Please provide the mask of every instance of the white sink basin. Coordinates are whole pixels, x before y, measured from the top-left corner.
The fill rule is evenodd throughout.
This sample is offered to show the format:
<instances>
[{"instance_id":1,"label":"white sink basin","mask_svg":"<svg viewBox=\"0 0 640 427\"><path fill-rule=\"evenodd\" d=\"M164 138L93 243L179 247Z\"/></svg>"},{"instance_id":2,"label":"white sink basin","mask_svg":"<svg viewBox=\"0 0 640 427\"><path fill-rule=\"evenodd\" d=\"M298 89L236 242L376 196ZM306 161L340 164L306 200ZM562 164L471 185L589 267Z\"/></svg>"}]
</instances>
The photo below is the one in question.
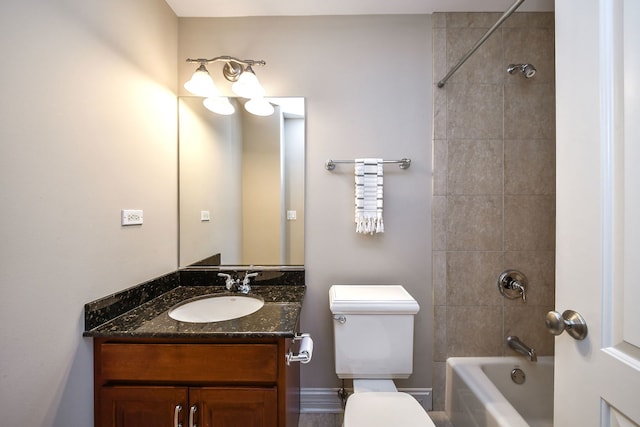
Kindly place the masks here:
<instances>
[{"instance_id":1,"label":"white sink basin","mask_svg":"<svg viewBox=\"0 0 640 427\"><path fill-rule=\"evenodd\" d=\"M264 301L258 298L249 296L223 295L225 296L214 296L206 297L177 305L169 311L169 316L175 320L184 322L201 323L215 322L235 319L241 317L254 313L264 306Z\"/></svg>"}]
</instances>

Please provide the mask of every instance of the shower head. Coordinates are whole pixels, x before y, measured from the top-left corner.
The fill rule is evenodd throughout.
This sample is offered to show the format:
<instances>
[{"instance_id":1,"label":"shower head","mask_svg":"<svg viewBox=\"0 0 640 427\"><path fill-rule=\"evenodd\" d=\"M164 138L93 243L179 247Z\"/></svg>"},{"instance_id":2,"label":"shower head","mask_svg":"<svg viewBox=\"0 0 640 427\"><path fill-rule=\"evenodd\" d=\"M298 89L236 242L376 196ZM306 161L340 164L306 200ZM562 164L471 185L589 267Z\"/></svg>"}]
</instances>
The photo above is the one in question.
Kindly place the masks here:
<instances>
[{"instance_id":1,"label":"shower head","mask_svg":"<svg viewBox=\"0 0 640 427\"><path fill-rule=\"evenodd\" d=\"M521 71L522 71L526 78L530 78L534 76L535 75L537 71L535 67L533 65L529 64L523 64Z\"/></svg>"},{"instance_id":2,"label":"shower head","mask_svg":"<svg viewBox=\"0 0 640 427\"><path fill-rule=\"evenodd\" d=\"M510 64L507 69L507 70L509 74L513 74L514 72L519 71L523 73L526 78L530 78L534 76L535 75L537 70L536 69L532 64Z\"/></svg>"}]
</instances>

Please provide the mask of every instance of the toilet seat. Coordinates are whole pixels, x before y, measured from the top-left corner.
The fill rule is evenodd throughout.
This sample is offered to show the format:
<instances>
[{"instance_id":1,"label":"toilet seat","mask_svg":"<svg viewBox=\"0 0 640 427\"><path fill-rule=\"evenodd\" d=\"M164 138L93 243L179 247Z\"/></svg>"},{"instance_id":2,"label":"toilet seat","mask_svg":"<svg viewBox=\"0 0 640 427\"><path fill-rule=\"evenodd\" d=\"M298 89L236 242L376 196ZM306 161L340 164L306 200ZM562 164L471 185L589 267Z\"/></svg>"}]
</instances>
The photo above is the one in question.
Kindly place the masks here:
<instances>
[{"instance_id":1,"label":"toilet seat","mask_svg":"<svg viewBox=\"0 0 640 427\"><path fill-rule=\"evenodd\" d=\"M351 394L347 401L345 409L343 427L436 427L425 410L411 395L399 392L363 392Z\"/></svg>"}]
</instances>

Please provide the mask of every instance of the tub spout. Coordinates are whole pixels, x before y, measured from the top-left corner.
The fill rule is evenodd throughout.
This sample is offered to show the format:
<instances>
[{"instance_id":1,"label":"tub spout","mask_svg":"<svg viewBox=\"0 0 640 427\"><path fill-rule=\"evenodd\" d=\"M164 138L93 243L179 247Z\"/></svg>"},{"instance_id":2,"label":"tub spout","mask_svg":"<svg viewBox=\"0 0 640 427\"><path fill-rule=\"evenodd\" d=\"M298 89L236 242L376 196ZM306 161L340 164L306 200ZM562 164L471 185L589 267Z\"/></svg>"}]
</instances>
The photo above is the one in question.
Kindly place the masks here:
<instances>
[{"instance_id":1,"label":"tub spout","mask_svg":"<svg viewBox=\"0 0 640 427\"><path fill-rule=\"evenodd\" d=\"M528 357L531 362L537 362L537 357L535 349L530 347L525 344L516 336L508 336L506 339L508 346L512 349Z\"/></svg>"}]
</instances>

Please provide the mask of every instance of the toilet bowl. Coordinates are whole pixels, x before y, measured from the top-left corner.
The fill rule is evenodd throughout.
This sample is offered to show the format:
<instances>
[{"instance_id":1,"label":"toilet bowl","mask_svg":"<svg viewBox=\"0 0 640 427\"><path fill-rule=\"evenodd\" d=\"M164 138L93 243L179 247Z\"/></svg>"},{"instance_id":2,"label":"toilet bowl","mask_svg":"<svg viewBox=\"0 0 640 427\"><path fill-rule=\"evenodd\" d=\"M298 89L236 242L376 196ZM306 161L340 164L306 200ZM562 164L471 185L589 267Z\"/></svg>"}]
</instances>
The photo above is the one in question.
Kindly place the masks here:
<instances>
[{"instance_id":1,"label":"toilet bowl","mask_svg":"<svg viewBox=\"0 0 640 427\"><path fill-rule=\"evenodd\" d=\"M431 427L435 426L422 406L409 394L397 391L393 378L408 378L413 370L413 317L419 310L419 305L401 285L335 285L330 288L330 307L334 320L334 345L337 377L353 379L354 393L346 400L343 427Z\"/></svg>"}]
</instances>

